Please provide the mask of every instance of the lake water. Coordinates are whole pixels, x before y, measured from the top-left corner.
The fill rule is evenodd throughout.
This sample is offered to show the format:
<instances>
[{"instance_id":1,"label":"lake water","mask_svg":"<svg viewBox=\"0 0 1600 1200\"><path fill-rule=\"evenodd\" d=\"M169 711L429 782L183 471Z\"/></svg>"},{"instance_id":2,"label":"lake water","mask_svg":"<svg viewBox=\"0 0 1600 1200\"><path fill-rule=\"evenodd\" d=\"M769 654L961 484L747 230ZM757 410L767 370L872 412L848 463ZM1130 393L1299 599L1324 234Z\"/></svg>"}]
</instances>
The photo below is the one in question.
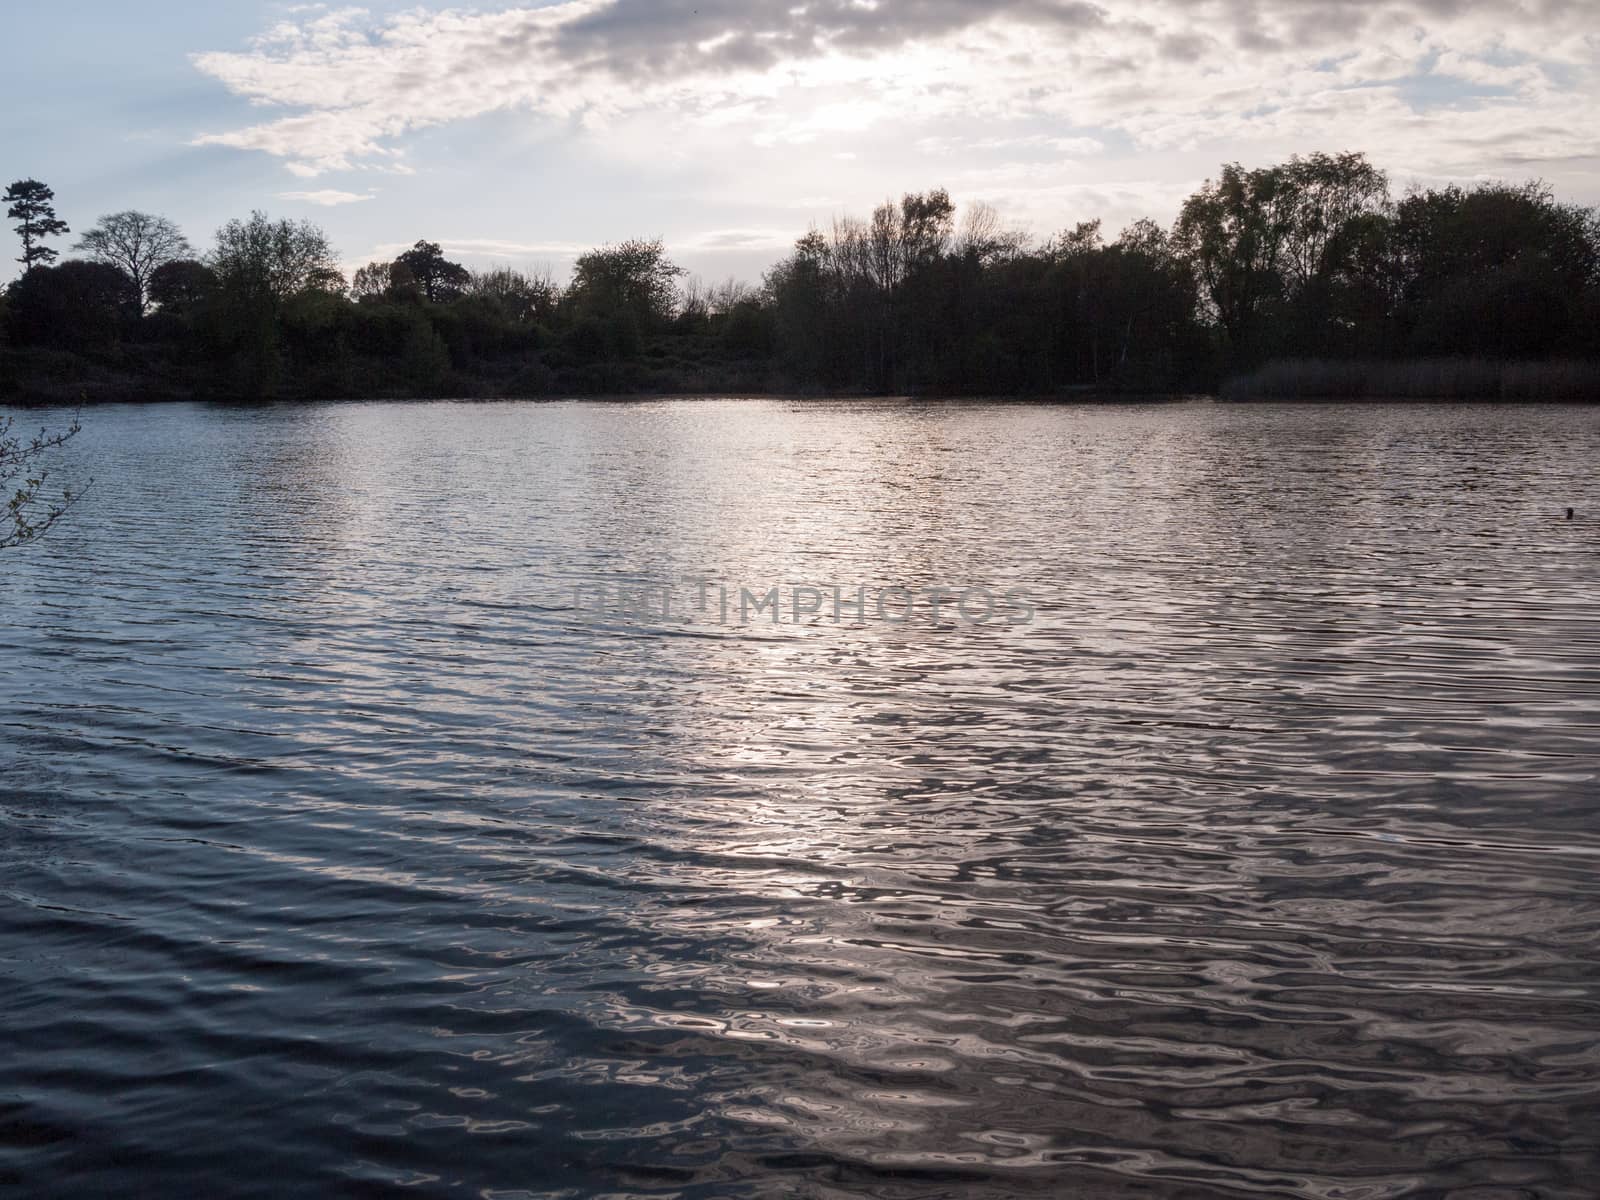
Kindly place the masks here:
<instances>
[{"instance_id":1,"label":"lake water","mask_svg":"<svg viewBox=\"0 0 1600 1200\"><path fill-rule=\"evenodd\" d=\"M0 1183L30 1195L604 1197L1593 1197L1600 1145L1600 408L706 402L95 407L65 465L96 480L90 496L46 542L0 555ZM935 592L1018 599L1008 619L970 620ZM580 591L672 585L658 612Z\"/></svg>"}]
</instances>

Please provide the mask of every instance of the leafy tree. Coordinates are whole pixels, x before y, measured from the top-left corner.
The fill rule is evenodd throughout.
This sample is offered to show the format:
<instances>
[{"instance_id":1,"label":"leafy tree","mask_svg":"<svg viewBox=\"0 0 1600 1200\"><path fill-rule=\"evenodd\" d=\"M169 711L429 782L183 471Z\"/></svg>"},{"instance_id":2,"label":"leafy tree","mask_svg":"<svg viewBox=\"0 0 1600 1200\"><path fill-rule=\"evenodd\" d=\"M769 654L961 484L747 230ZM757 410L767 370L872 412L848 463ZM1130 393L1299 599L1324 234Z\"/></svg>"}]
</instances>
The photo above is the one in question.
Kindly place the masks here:
<instances>
[{"instance_id":1,"label":"leafy tree","mask_svg":"<svg viewBox=\"0 0 1600 1200\"><path fill-rule=\"evenodd\" d=\"M780 366L792 377L803 382L823 382L835 379L828 355L827 325L834 307L832 302L835 278L828 239L814 228L798 240L791 255L771 268L765 275L762 294L765 305L771 310Z\"/></svg>"},{"instance_id":2,"label":"leafy tree","mask_svg":"<svg viewBox=\"0 0 1600 1200\"><path fill-rule=\"evenodd\" d=\"M1196 300L1192 274L1176 252L1167 234L1151 220L1140 220L1123 231L1116 242L1105 249L1107 282L1110 293L1108 330L1114 360L1110 368L1114 377L1126 384L1155 387L1173 386L1181 382L1183 369L1207 368L1203 336L1194 319Z\"/></svg>"},{"instance_id":3,"label":"leafy tree","mask_svg":"<svg viewBox=\"0 0 1600 1200\"><path fill-rule=\"evenodd\" d=\"M38 539L60 520L82 494L65 488L56 497L46 491L49 473L42 462L51 452L76 436L82 428L76 419L65 431L53 433L43 429L29 438L14 432L14 417L0 415L0 506L0 549L12 548Z\"/></svg>"},{"instance_id":4,"label":"leafy tree","mask_svg":"<svg viewBox=\"0 0 1600 1200\"><path fill-rule=\"evenodd\" d=\"M1314 155L1251 171L1232 163L1189 199L1170 234L1146 220L1109 241L1098 222L1082 222L1039 248L978 205L959 223L947 192L912 193L802 238L755 293L738 284L686 284L659 239L605 246L582 257L565 291L548 276L503 268L472 275L424 240L393 262L368 264L355 274L352 305L321 229L256 215L224 227L207 264L180 258L151 266L142 280L98 237L124 218L159 223L134 212L107 217L80 245L104 261L49 265L43 252L0 304L0 325L13 343L108 354L119 371L163 371L184 388L231 395L436 394L442 387L502 395L648 387L816 387L840 390L1050 393L1081 384L1157 390L1213 386L1223 371L1275 356L1491 355L1505 357L1600 355L1600 220L1593 211L1557 202L1541 184L1422 191L1391 204L1385 176L1359 155ZM1 354L6 381L64 360L58 355ZM136 326L143 346L115 351L142 304L158 308ZM37 223L29 223L25 250L42 251Z\"/></svg>"},{"instance_id":5,"label":"leafy tree","mask_svg":"<svg viewBox=\"0 0 1600 1200\"><path fill-rule=\"evenodd\" d=\"M404 263L397 261L389 266L389 284L385 298L393 302L420 304L424 298L423 292L411 269Z\"/></svg>"},{"instance_id":6,"label":"leafy tree","mask_svg":"<svg viewBox=\"0 0 1600 1200\"><path fill-rule=\"evenodd\" d=\"M739 299L725 313L721 333L725 345L733 352L753 357L766 357L773 351L773 326L770 311L752 296Z\"/></svg>"},{"instance_id":7,"label":"leafy tree","mask_svg":"<svg viewBox=\"0 0 1600 1200\"><path fill-rule=\"evenodd\" d=\"M133 210L102 216L96 226L85 234L75 248L95 261L111 265L125 271L137 291L140 313L147 311L151 301L150 288L151 277L156 270L169 263L194 257L194 249L176 225L168 219Z\"/></svg>"},{"instance_id":8,"label":"leafy tree","mask_svg":"<svg viewBox=\"0 0 1600 1200\"><path fill-rule=\"evenodd\" d=\"M357 269L352 278L350 291L352 298L359 302L372 302L385 298L389 290L393 263L373 262Z\"/></svg>"},{"instance_id":9,"label":"leafy tree","mask_svg":"<svg viewBox=\"0 0 1600 1200\"><path fill-rule=\"evenodd\" d=\"M23 243L23 256L17 260L27 273L37 266L48 266L56 260L58 252L42 244L43 239L60 236L70 232L68 226L57 218L53 205L54 191L37 180L28 179L14 182L4 194L3 201L9 204L8 217L19 222L15 228Z\"/></svg>"},{"instance_id":10,"label":"leafy tree","mask_svg":"<svg viewBox=\"0 0 1600 1200\"><path fill-rule=\"evenodd\" d=\"M211 372L208 387L225 395L256 399L276 395L282 386L285 362L280 331L280 315L290 296L280 302L268 290L254 291L224 277L214 295L196 309L193 316L196 342Z\"/></svg>"},{"instance_id":11,"label":"leafy tree","mask_svg":"<svg viewBox=\"0 0 1600 1200\"><path fill-rule=\"evenodd\" d=\"M201 262L191 259L180 259L161 264L151 272L148 290L148 300L166 310L187 311L214 295L220 282L215 272Z\"/></svg>"},{"instance_id":12,"label":"leafy tree","mask_svg":"<svg viewBox=\"0 0 1600 1200\"><path fill-rule=\"evenodd\" d=\"M1201 292L1234 354L1250 353L1261 313L1269 302L1282 295L1284 285L1282 248L1289 234L1292 204L1284 203L1290 185L1282 170L1275 168L1247 171L1237 164L1227 164L1217 181L1209 181L1184 203L1172 238L1195 272Z\"/></svg>"},{"instance_id":13,"label":"leafy tree","mask_svg":"<svg viewBox=\"0 0 1600 1200\"><path fill-rule=\"evenodd\" d=\"M305 287L302 292L308 291L331 297L346 298L349 286L344 274L334 266L329 265L316 268L309 273Z\"/></svg>"},{"instance_id":14,"label":"leafy tree","mask_svg":"<svg viewBox=\"0 0 1600 1200\"><path fill-rule=\"evenodd\" d=\"M445 260L440 245L420 239L412 249L399 256L395 263L406 268L428 302L439 303L461 298L471 281L471 274L462 265Z\"/></svg>"},{"instance_id":15,"label":"leafy tree","mask_svg":"<svg viewBox=\"0 0 1600 1200\"><path fill-rule=\"evenodd\" d=\"M554 315L561 298L561 290L546 268L532 275L504 267L473 274L467 290L469 295L487 300L498 306L508 320L522 324L548 321Z\"/></svg>"},{"instance_id":16,"label":"leafy tree","mask_svg":"<svg viewBox=\"0 0 1600 1200\"><path fill-rule=\"evenodd\" d=\"M351 360L349 344L357 312L343 296L329 291L309 288L284 302L279 317L279 331L285 363L295 378L300 393L316 396L347 394Z\"/></svg>"},{"instance_id":17,"label":"leafy tree","mask_svg":"<svg viewBox=\"0 0 1600 1200\"><path fill-rule=\"evenodd\" d=\"M1600 282L1600 227L1592 210L1557 202L1544 184L1485 184L1469 192L1457 187L1413 194L1398 204L1393 227L1393 249L1401 292L1399 319L1411 351L1424 354L1483 354L1526 356L1557 354L1581 342L1587 324L1584 299Z\"/></svg>"},{"instance_id":18,"label":"leafy tree","mask_svg":"<svg viewBox=\"0 0 1600 1200\"><path fill-rule=\"evenodd\" d=\"M232 220L218 230L209 264L224 288L278 302L310 288L321 290L341 290L344 284L324 230L309 221L273 220L258 210L247 221Z\"/></svg>"},{"instance_id":19,"label":"leafy tree","mask_svg":"<svg viewBox=\"0 0 1600 1200\"><path fill-rule=\"evenodd\" d=\"M220 229L208 264L218 277L217 295L197 312L197 330L215 374L211 386L235 396L266 397L280 392L289 360L285 354L282 319L286 302L307 293L341 294L345 284L324 231L308 221L274 220L257 210L247 221L233 220Z\"/></svg>"},{"instance_id":20,"label":"leafy tree","mask_svg":"<svg viewBox=\"0 0 1600 1200\"><path fill-rule=\"evenodd\" d=\"M419 289L410 303L395 302L393 298L346 307L338 326L343 350L348 350L352 366L366 378L366 394L429 396L451 386L450 373L457 341L462 360L471 360L478 347L477 339L487 333L485 344L493 343L493 330L487 331L476 323L470 302L435 307L421 304ZM397 266L394 274L409 279L409 271ZM328 354L326 334L319 334L317 339Z\"/></svg>"},{"instance_id":21,"label":"leafy tree","mask_svg":"<svg viewBox=\"0 0 1600 1200\"><path fill-rule=\"evenodd\" d=\"M1385 173L1371 164L1364 155L1352 153L1333 155L1316 153L1304 158L1296 156L1281 170L1286 207L1287 230L1283 248L1283 268L1292 288L1304 288L1334 267L1328 254L1350 222L1382 213L1388 208L1388 181Z\"/></svg>"},{"instance_id":22,"label":"leafy tree","mask_svg":"<svg viewBox=\"0 0 1600 1200\"><path fill-rule=\"evenodd\" d=\"M1108 246L1101 235L1101 221L1083 222L1050 242L1043 251L1052 261L1044 280L1050 299L1044 311L1053 317L1051 381L1079 384L1132 383L1154 386L1177 376L1177 354L1194 357L1193 335L1194 291L1187 265L1176 254L1167 235L1151 221L1137 221Z\"/></svg>"},{"instance_id":23,"label":"leafy tree","mask_svg":"<svg viewBox=\"0 0 1600 1200\"><path fill-rule=\"evenodd\" d=\"M924 194L907 193L900 202L897 222L890 218L886 225L891 239L890 254L898 260L898 274L905 280L932 265L948 253L953 238L955 207L947 191L941 187ZM893 213L892 205L879 210L886 216ZM879 218L875 213L874 229L879 227Z\"/></svg>"},{"instance_id":24,"label":"leafy tree","mask_svg":"<svg viewBox=\"0 0 1600 1200\"><path fill-rule=\"evenodd\" d=\"M134 288L124 273L108 264L71 260L54 267L38 267L17 280L10 289L9 323L12 336L19 344L85 351L107 347L117 342L125 322L138 310Z\"/></svg>"},{"instance_id":25,"label":"leafy tree","mask_svg":"<svg viewBox=\"0 0 1600 1200\"><path fill-rule=\"evenodd\" d=\"M1359 154L1316 154L1276 166L1248 171L1233 163L1186 201L1173 232L1174 243L1193 268L1205 304L1218 323L1234 357L1258 357L1272 345L1288 343L1315 352L1327 322L1341 264L1331 253L1355 244L1345 231L1354 223L1367 221L1388 211L1388 178Z\"/></svg>"},{"instance_id":26,"label":"leafy tree","mask_svg":"<svg viewBox=\"0 0 1600 1200\"><path fill-rule=\"evenodd\" d=\"M566 299L575 314L603 320L614 319L626 313L641 332L661 329L671 320L676 300L676 280L686 273L670 261L660 238L649 240L635 239L593 250L578 258Z\"/></svg>"},{"instance_id":27,"label":"leafy tree","mask_svg":"<svg viewBox=\"0 0 1600 1200\"><path fill-rule=\"evenodd\" d=\"M875 387L886 390L898 390L907 383L926 383L926 365L934 354L941 301L938 265L945 260L953 243L955 206L943 188L923 193L906 193L897 205L889 202L876 209L869 225L867 250L872 282L876 287L877 358Z\"/></svg>"},{"instance_id":28,"label":"leafy tree","mask_svg":"<svg viewBox=\"0 0 1600 1200\"><path fill-rule=\"evenodd\" d=\"M383 302L420 302L424 295L411 268L401 261L386 262L373 262L357 269L352 279L349 291L352 299L364 304Z\"/></svg>"},{"instance_id":29,"label":"leafy tree","mask_svg":"<svg viewBox=\"0 0 1600 1200\"><path fill-rule=\"evenodd\" d=\"M1400 280L1393 252L1394 221L1391 210L1363 212L1346 220L1324 247L1321 270L1300 288L1284 318L1275 340L1279 350L1296 355L1330 358L1380 357L1397 349L1395 314L1399 302Z\"/></svg>"}]
</instances>

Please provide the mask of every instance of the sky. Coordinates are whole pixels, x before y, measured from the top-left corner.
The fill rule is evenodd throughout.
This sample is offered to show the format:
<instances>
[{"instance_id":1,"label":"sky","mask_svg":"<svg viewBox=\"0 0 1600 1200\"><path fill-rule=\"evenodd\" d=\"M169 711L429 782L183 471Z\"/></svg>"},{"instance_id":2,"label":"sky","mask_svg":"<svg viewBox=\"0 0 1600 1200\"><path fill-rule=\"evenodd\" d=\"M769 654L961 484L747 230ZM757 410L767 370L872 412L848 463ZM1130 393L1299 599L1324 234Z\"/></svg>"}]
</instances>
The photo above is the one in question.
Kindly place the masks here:
<instances>
[{"instance_id":1,"label":"sky","mask_svg":"<svg viewBox=\"0 0 1600 1200\"><path fill-rule=\"evenodd\" d=\"M221 222L254 210L321 223L349 267L388 258L423 237L469 265L566 270L583 249L635 236L664 238L676 260L706 280L755 279L808 229L906 192L945 186L959 204L990 203L1006 223L1040 237L1100 217L1109 233L1144 215L1168 224L1186 195L1230 160L1257 167L1310 151L1365 150L1396 186L1542 177L1565 199L1600 204L1600 13L1593 0L575 0L478 6L374 0L363 7L233 0L58 0L13 7L0 57L0 175L47 181L76 237L101 214L134 207L174 218L202 251Z\"/></svg>"}]
</instances>

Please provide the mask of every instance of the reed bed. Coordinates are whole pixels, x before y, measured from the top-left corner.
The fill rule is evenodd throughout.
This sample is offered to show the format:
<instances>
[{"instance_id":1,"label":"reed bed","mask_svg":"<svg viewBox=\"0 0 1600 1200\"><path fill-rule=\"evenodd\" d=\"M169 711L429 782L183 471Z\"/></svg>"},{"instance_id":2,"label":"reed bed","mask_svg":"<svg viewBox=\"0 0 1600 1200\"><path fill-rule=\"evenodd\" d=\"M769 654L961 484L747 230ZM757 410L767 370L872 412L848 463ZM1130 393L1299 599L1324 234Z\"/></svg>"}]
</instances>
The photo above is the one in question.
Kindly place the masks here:
<instances>
[{"instance_id":1,"label":"reed bed","mask_svg":"<svg viewBox=\"0 0 1600 1200\"><path fill-rule=\"evenodd\" d=\"M1600 400L1600 361L1570 360L1524 361L1442 358L1398 361L1297 359L1274 361L1249 374L1230 378L1221 391L1226 399L1350 399L1576 401Z\"/></svg>"}]
</instances>

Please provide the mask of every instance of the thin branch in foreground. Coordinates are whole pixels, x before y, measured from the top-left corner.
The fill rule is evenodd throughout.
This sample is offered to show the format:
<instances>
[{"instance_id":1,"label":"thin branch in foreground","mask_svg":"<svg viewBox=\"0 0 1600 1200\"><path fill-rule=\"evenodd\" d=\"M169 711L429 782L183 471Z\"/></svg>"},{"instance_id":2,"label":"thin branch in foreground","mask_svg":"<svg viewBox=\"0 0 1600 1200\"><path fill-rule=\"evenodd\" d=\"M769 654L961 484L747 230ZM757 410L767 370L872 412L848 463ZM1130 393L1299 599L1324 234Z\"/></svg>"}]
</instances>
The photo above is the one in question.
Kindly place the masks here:
<instances>
[{"instance_id":1,"label":"thin branch in foreground","mask_svg":"<svg viewBox=\"0 0 1600 1200\"><path fill-rule=\"evenodd\" d=\"M48 497L44 488L51 474L41 463L45 455L63 446L82 430L77 416L65 430L53 433L43 429L28 439L14 433L15 417L0 417L0 498L10 493L0 509L0 550L20 546L41 539L81 498L85 489L63 489L58 498Z\"/></svg>"}]
</instances>

